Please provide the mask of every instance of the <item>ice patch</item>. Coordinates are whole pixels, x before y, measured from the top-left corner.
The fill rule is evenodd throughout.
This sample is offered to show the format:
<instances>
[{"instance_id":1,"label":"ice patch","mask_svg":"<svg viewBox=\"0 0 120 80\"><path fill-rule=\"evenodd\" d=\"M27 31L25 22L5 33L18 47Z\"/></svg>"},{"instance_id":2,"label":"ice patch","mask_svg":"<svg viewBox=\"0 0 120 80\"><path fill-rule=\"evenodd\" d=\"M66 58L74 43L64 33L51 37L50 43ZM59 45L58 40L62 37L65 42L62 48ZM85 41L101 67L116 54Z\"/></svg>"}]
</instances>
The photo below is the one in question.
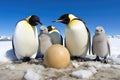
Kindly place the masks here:
<instances>
[{"instance_id":1,"label":"ice patch","mask_svg":"<svg viewBox=\"0 0 120 80\"><path fill-rule=\"evenodd\" d=\"M93 74L91 71L87 70L78 70L80 71L75 71L71 73L71 76L82 79L91 77Z\"/></svg>"},{"instance_id":2,"label":"ice patch","mask_svg":"<svg viewBox=\"0 0 120 80\"><path fill-rule=\"evenodd\" d=\"M116 69L120 69L120 65L111 65L112 68Z\"/></svg>"},{"instance_id":3,"label":"ice patch","mask_svg":"<svg viewBox=\"0 0 120 80\"><path fill-rule=\"evenodd\" d=\"M26 72L26 73L24 77L25 80L39 80L40 78L40 76L31 69L28 69Z\"/></svg>"}]
</instances>

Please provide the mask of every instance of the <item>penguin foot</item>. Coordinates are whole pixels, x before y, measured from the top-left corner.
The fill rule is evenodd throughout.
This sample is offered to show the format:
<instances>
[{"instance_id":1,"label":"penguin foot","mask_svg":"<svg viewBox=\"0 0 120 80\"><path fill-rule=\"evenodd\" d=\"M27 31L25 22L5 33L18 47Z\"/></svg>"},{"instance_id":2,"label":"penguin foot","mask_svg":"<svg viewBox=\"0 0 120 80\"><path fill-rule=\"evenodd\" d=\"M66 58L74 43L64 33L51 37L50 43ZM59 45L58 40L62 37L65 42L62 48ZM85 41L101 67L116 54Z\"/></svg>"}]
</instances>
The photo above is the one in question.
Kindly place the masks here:
<instances>
[{"instance_id":1,"label":"penguin foot","mask_svg":"<svg viewBox=\"0 0 120 80\"><path fill-rule=\"evenodd\" d=\"M24 62L27 62L31 60L29 57L25 57L21 60Z\"/></svg>"},{"instance_id":2,"label":"penguin foot","mask_svg":"<svg viewBox=\"0 0 120 80\"><path fill-rule=\"evenodd\" d=\"M31 59L28 63L29 64L37 64L35 65L40 64L40 60L35 59Z\"/></svg>"},{"instance_id":3,"label":"penguin foot","mask_svg":"<svg viewBox=\"0 0 120 80\"><path fill-rule=\"evenodd\" d=\"M82 62L89 61L93 61L90 59L85 57L77 56L73 56L72 55L71 60L77 60Z\"/></svg>"},{"instance_id":4,"label":"penguin foot","mask_svg":"<svg viewBox=\"0 0 120 80\"><path fill-rule=\"evenodd\" d=\"M98 56L94 59L92 60L94 61L101 61Z\"/></svg>"},{"instance_id":5,"label":"penguin foot","mask_svg":"<svg viewBox=\"0 0 120 80\"><path fill-rule=\"evenodd\" d=\"M104 59L100 62L103 63L107 64L108 62L108 60L106 59Z\"/></svg>"}]
</instances>

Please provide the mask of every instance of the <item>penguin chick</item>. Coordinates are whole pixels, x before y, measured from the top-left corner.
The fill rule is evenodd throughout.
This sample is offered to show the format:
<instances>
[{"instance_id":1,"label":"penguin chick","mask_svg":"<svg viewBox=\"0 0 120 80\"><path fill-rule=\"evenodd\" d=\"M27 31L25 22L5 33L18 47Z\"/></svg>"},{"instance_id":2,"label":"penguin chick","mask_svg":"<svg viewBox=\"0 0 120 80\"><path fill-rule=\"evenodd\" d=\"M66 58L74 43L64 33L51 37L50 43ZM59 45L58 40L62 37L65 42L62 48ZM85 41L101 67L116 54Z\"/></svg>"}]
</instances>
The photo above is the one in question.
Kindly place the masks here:
<instances>
[{"instance_id":1,"label":"penguin chick","mask_svg":"<svg viewBox=\"0 0 120 80\"><path fill-rule=\"evenodd\" d=\"M42 56L43 54L42 58L44 55L46 51L52 44L51 39L49 35L47 27L43 26L42 25L40 29L39 40L39 51L41 54Z\"/></svg>"},{"instance_id":2,"label":"penguin chick","mask_svg":"<svg viewBox=\"0 0 120 80\"><path fill-rule=\"evenodd\" d=\"M59 44L63 45L63 39L62 35L61 35L59 30L53 26L48 26L47 29L48 27L48 31L51 38L52 44Z\"/></svg>"},{"instance_id":3,"label":"penguin chick","mask_svg":"<svg viewBox=\"0 0 120 80\"><path fill-rule=\"evenodd\" d=\"M64 24L66 24L65 39L65 43L66 47L69 51L71 54L71 58L72 56L74 60L74 56L76 60L77 56L78 58L82 56L85 56L87 53L89 47L89 54L90 52L90 48L91 44L90 37L90 33L87 27L86 26L86 25L83 20L80 19L72 14L64 14L58 19L54 21L56 22L60 22Z\"/></svg>"},{"instance_id":4,"label":"penguin chick","mask_svg":"<svg viewBox=\"0 0 120 80\"><path fill-rule=\"evenodd\" d=\"M16 26L15 31L14 33L12 42L14 53L16 56L18 60L27 61L28 61L32 58L34 59L36 56L38 48L38 35L36 26L39 24L42 24L40 21L39 17L35 15L31 15L33 16L30 16L27 18L23 20L18 22Z\"/></svg>"},{"instance_id":5,"label":"penguin chick","mask_svg":"<svg viewBox=\"0 0 120 80\"><path fill-rule=\"evenodd\" d=\"M104 62L106 63L107 62L106 59L109 53L110 56L110 48L107 38L105 34L105 30L101 27L96 27L95 34L93 37L92 46L92 50L93 54L96 54L96 59L93 60L100 61L100 58L98 57L104 58L103 61Z\"/></svg>"}]
</instances>

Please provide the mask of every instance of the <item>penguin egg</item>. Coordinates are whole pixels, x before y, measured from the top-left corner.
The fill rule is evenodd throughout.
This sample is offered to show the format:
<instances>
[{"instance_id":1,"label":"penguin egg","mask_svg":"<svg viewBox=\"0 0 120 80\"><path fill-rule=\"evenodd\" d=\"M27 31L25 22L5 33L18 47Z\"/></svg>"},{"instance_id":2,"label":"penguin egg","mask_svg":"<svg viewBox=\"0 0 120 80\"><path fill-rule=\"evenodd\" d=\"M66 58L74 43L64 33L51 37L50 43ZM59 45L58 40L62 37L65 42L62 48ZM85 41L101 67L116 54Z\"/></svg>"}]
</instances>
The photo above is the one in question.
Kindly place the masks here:
<instances>
[{"instance_id":1,"label":"penguin egg","mask_svg":"<svg viewBox=\"0 0 120 80\"><path fill-rule=\"evenodd\" d=\"M67 67L70 63L70 55L67 49L61 45L57 44L56 44L54 45L53 45L47 49L47 50L44 56L44 63L46 67L56 68L59 69L59 68L63 68Z\"/></svg>"}]
</instances>

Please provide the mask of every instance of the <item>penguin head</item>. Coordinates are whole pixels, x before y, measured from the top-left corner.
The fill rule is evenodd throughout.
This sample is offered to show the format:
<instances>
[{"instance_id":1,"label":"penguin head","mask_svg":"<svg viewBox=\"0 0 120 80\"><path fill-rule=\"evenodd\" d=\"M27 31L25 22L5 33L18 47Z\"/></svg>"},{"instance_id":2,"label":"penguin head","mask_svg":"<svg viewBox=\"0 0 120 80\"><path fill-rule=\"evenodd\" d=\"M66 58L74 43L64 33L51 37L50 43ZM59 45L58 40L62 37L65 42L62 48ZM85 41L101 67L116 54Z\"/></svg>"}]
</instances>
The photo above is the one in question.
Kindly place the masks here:
<instances>
[{"instance_id":1,"label":"penguin head","mask_svg":"<svg viewBox=\"0 0 120 80\"><path fill-rule=\"evenodd\" d=\"M54 26L48 26L47 28L49 32L56 29Z\"/></svg>"},{"instance_id":2,"label":"penguin head","mask_svg":"<svg viewBox=\"0 0 120 80\"><path fill-rule=\"evenodd\" d=\"M49 33L55 32L59 32L57 33L61 32L56 28L55 27L50 25L50 26L47 27Z\"/></svg>"},{"instance_id":3,"label":"penguin head","mask_svg":"<svg viewBox=\"0 0 120 80\"><path fill-rule=\"evenodd\" d=\"M29 16L29 17L25 19L29 22L30 25L35 26L39 24L43 25L42 24L40 21L39 17L35 15L31 15L33 16Z\"/></svg>"},{"instance_id":4,"label":"penguin head","mask_svg":"<svg viewBox=\"0 0 120 80\"><path fill-rule=\"evenodd\" d=\"M69 22L76 18L78 18L72 14L64 14L61 16L56 20L53 22L60 22L64 24L69 24Z\"/></svg>"},{"instance_id":5,"label":"penguin head","mask_svg":"<svg viewBox=\"0 0 120 80\"><path fill-rule=\"evenodd\" d=\"M105 32L103 28L104 27L98 26L100 27L96 27L95 34L104 34Z\"/></svg>"},{"instance_id":6,"label":"penguin head","mask_svg":"<svg viewBox=\"0 0 120 80\"><path fill-rule=\"evenodd\" d=\"M40 29L40 33L48 33L48 31L47 27L43 26L41 26Z\"/></svg>"}]
</instances>

